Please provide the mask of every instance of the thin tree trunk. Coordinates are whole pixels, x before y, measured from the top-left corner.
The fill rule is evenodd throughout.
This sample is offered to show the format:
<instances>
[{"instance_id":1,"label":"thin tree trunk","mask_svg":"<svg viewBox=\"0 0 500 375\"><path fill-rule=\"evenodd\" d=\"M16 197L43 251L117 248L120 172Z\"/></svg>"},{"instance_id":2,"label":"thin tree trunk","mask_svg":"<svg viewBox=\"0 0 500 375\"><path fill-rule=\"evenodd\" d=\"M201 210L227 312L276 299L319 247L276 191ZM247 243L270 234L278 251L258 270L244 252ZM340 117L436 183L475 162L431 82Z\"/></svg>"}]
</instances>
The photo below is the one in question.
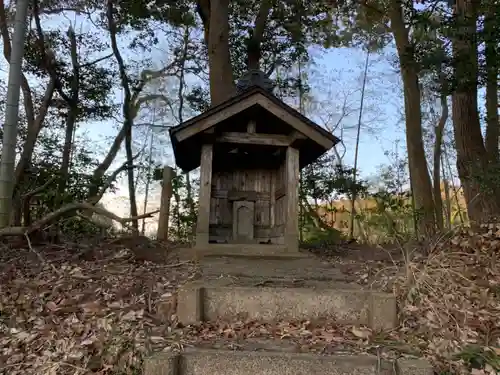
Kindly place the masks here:
<instances>
[{"instance_id":1,"label":"thin tree trunk","mask_svg":"<svg viewBox=\"0 0 500 375\"><path fill-rule=\"evenodd\" d=\"M181 63L179 79L178 97L179 101L178 114L178 119L179 123L183 122L184 101L185 79L185 68L188 55L190 29L187 25L184 32L183 49L183 53L181 59ZM186 202L190 218L194 218L196 216L196 212L193 197L192 186L189 172L185 173L186 183Z\"/></svg>"},{"instance_id":2,"label":"thin tree trunk","mask_svg":"<svg viewBox=\"0 0 500 375\"><path fill-rule=\"evenodd\" d=\"M451 164L449 160L449 157L447 152L446 145L443 145L443 150L444 160L445 160L449 175L449 178L452 183L451 185L452 187L453 193L457 207L457 210L462 224L466 223L465 222L464 214L463 214L461 206L459 199L458 192L456 188L454 180L454 176L451 168ZM451 209L450 211L450 216L451 214Z\"/></svg>"},{"instance_id":3,"label":"thin tree trunk","mask_svg":"<svg viewBox=\"0 0 500 375\"><path fill-rule=\"evenodd\" d=\"M189 209L189 216L193 221L196 216L196 211L193 196L191 179L189 171L187 174L186 172L186 185L187 195L186 199L187 201L187 205Z\"/></svg>"},{"instance_id":4,"label":"thin tree trunk","mask_svg":"<svg viewBox=\"0 0 500 375\"><path fill-rule=\"evenodd\" d=\"M441 107L441 115L438 123L435 128L435 138L433 158L433 179L434 201L436 216L436 221L437 227L441 232L444 228L443 221L443 205L441 193L441 166L442 144L444 127L448 118L448 105L445 87L441 87L441 97L440 101Z\"/></svg>"},{"instance_id":5,"label":"thin tree trunk","mask_svg":"<svg viewBox=\"0 0 500 375\"><path fill-rule=\"evenodd\" d=\"M72 26L70 26L67 33L69 38L70 44L69 52L73 68L73 76L70 85L70 93L68 96L64 91L64 86L56 69L56 61L53 51L46 45L44 33L41 25L40 14L40 10L38 0L33 0L33 16L38 36L39 53L41 58L41 65L49 75L54 84L55 89L67 105L69 111L66 121L66 131L61 166L59 172L58 186L56 199L54 200L52 210L60 206L64 200L64 196L68 180L73 139L78 113L79 89L79 68L77 44L76 37Z\"/></svg>"},{"instance_id":6,"label":"thin tree trunk","mask_svg":"<svg viewBox=\"0 0 500 375\"><path fill-rule=\"evenodd\" d=\"M450 185L447 177L446 174L444 166L445 166L443 158L443 154L441 154L441 163L442 178L445 196L445 208L444 212L445 222L445 228L449 230L450 228L451 230L451 204L450 189Z\"/></svg>"},{"instance_id":7,"label":"thin tree trunk","mask_svg":"<svg viewBox=\"0 0 500 375\"><path fill-rule=\"evenodd\" d=\"M181 222L181 202L180 189L181 185L180 183L176 183L174 189L173 187L172 192L174 197L175 205L176 209L173 212L174 220L176 225L177 233L177 239L180 240L182 239ZM176 170L176 174L177 176L177 172Z\"/></svg>"},{"instance_id":8,"label":"thin tree trunk","mask_svg":"<svg viewBox=\"0 0 500 375\"><path fill-rule=\"evenodd\" d=\"M270 0L261 0L260 6L255 22L255 27L251 32L251 36L248 41L247 50L247 66L249 70L255 70L260 68L261 46L270 10L272 5Z\"/></svg>"},{"instance_id":9,"label":"thin tree trunk","mask_svg":"<svg viewBox=\"0 0 500 375\"><path fill-rule=\"evenodd\" d=\"M354 187L350 194L352 194L351 201L350 226L349 224L349 239L354 241L354 225L356 213L355 203L357 196L356 185L358 162L358 158L360 138L362 120L364 101L365 91L369 61L370 52L368 48L366 53L366 57L364 71L362 87L361 94L360 107L358 119L356 139L355 146L354 165L353 170L353 183Z\"/></svg>"},{"instance_id":10,"label":"thin tree trunk","mask_svg":"<svg viewBox=\"0 0 500 375\"><path fill-rule=\"evenodd\" d=\"M136 197L135 184L133 162L134 157L132 147L132 126L128 126L128 127L125 139L125 146L127 162L128 167L127 170L127 176L129 196L130 208L130 217L138 217L137 201ZM139 226L137 218L132 221L132 226L137 233Z\"/></svg>"},{"instance_id":11,"label":"thin tree trunk","mask_svg":"<svg viewBox=\"0 0 500 375\"><path fill-rule=\"evenodd\" d=\"M260 53L260 41L254 41L258 46L254 52L254 55L252 56L252 40L250 40L248 46L248 69L259 69ZM300 193L302 185L302 180L303 176L301 169L299 172L299 239L299 243L303 243L303 236L304 228L303 221L304 211L303 206L300 202L302 199L306 199L308 198L303 196L305 195ZM298 81L299 111L301 114L305 115L304 106L304 92L302 82L302 63L299 59L298 66Z\"/></svg>"},{"instance_id":12,"label":"thin tree trunk","mask_svg":"<svg viewBox=\"0 0 500 375\"><path fill-rule=\"evenodd\" d=\"M111 165L115 159L120 149L122 143L125 138L127 128L128 124L124 123L122 127L121 127L105 157L101 163L97 167L94 171L92 177L93 182L89 189L89 198L96 196L98 194L100 186L100 182Z\"/></svg>"},{"instance_id":13,"label":"thin tree trunk","mask_svg":"<svg viewBox=\"0 0 500 375\"><path fill-rule=\"evenodd\" d=\"M19 105L22 74L22 64L24 52L25 41L27 12L29 4L29 0L18 0L16 6L16 10L12 48L11 55L9 61L9 70L7 94L5 119L5 123L3 129L3 145L0 163L0 228L4 228L10 225L14 184L16 147L17 139L18 125Z\"/></svg>"},{"instance_id":14,"label":"thin tree trunk","mask_svg":"<svg viewBox=\"0 0 500 375\"><path fill-rule=\"evenodd\" d=\"M133 167L132 140L132 134L133 120L138 110L132 100L132 97L129 80L127 75L124 62L118 47L116 38L117 30L116 24L113 18L114 7L113 0L108 0L107 14L110 36L112 49L119 68L121 84L124 91L124 102L122 106L122 111L124 118L124 131L125 145L128 168L127 172L130 207L130 213L132 217L137 217L137 203L136 199ZM138 233L138 220L134 219L132 222L132 226Z\"/></svg>"},{"instance_id":15,"label":"thin tree trunk","mask_svg":"<svg viewBox=\"0 0 500 375\"><path fill-rule=\"evenodd\" d=\"M148 162L146 180L145 191L145 195L143 205L143 213L146 213L148 204L149 197L149 193L151 182L152 160L153 142L154 136L154 132L151 128L151 132L150 141L148 155ZM144 218L141 225L141 234L144 235L145 233L145 227L146 219ZM155 109L153 109L153 122L154 124L155 113Z\"/></svg>"},{"instance_id":16,"label":"thin tree trunk","mask_svg":"<svg viewBox=\"0 0 500 375\"><path fill-rule=\"evenodd\" d=\"M391 0L390 9L391 28L395 39L401 67L401 75L403 83L406 121L406 138L411 185L417 218L417 227L419 231L418 236L429 236L435 232L435 216L434 203L432 197L432 185L427 166L422 133L421 101L417 67L415 61L414 50L409 38L408 30L404 22L403 11L403 2L399 0Z\"/></svg>"},{"instance_id":17,"label":"thin tree trunk","mask_svg":"<svg viewBox=\"0 0 500 375\"><path fill-rule=\"evenodd\" d=\"M65 192L68 182L73 143L73 139L76 127L76 123L78 115L80 73L76 37L74 31L71 26L69 27L68 34L70 41L70 52L73 70L73 75L71 83L70 94L68 105L68 114L66 122L65 137L61 163L58 190L58 199L57 206L62 205L64 198Z\"/></svg>"}]
</instances>

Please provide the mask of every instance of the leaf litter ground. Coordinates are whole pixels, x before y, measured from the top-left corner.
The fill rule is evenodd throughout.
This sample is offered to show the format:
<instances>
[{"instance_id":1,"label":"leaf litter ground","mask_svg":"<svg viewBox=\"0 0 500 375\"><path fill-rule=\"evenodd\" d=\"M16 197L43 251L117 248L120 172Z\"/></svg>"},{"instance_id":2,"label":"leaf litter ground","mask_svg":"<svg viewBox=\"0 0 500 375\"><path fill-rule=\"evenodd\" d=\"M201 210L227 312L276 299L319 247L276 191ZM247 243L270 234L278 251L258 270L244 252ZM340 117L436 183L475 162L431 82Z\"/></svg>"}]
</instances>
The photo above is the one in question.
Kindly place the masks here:
<instances>
[{"instance_id":1,"label":"leaf litter ground","mask_svg":"<svg viewBox=\"0 0 500 375\"><path fill-rule=\"evenodd\" d=\"M0 374L139 374L144 356L152 352L179 350L190 346L215 347L236 350L272 350L323 353L369 353L385 357L406 356L425 356L433 362L441 374L493 374L500 371L500 269L496 262L500 247L499 227L493 226L476 233L460 232L439 243L428 257L417 256L410 262L402 260L393 254L387 257L357 257L352 254L366 253L366 249L353 249L348 256L329 256L328 261L332 262L354 281L366 288L374 287L396 293L399 299L401 326L392 332L371 332L368 328L337 325L332 321L261 322L240 320L212 322L183 327L177 324L174 309L176 288L199 275L196 265L165 256L169 250L152 241L143 241L142 245L161 253L157 259L139 256L138 245L114 240L104 241L98 246L71 244L34 249L18 248L5 248L0 255Z\"/></svg>"},{"instance_id":2,"label":"leaf litter ground","mask_svg":"<svg viewBox=\"0 0 500 375\"><path fill-rule=\"evenodd\" d=\"M392 335L400 342L404 342L431 360L439 374L500 374L500 265L498 261L500 257L500 225L496 224L482 225L478 230L461 229L447 235L428 248L430 254L425 256L420 253L411 254L411 251L402 250L407 260L394 260L389 264L382 262L369 262L361 269L357 269L358 279L362 284L391 292L398 296L400 321L400 328Z\"/></svg>"}]
</instances>

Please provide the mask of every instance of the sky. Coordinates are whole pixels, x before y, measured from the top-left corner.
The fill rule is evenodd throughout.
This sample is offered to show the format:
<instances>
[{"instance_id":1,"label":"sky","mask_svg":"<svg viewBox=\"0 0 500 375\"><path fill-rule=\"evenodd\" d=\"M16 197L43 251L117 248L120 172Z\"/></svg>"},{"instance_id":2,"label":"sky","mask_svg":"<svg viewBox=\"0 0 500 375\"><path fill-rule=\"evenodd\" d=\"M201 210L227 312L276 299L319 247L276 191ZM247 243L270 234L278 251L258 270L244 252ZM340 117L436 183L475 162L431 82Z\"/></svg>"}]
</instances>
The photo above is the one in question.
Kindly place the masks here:
<instances>
[{"instance_id":1,"label":"sky","mask_svg":"<svg viewBox=\"0 0 500 375\"><path fill-rule=\"evenodd\" d=\"M352 165L354 160L356 129L360 112L361 91L366 53L360 50L347 48L325 50L310 49L313 63L308 69L309 75L309 85L316 104L314 108L310 108L305 112L311 119L321 125L326 123L330 126L339 120L342 112L341 107L346 102L349 114L342 118L343 132L340 127L333 131L335 135L342 138L343 144L338 147L339 154L344 155L343 162L348 165ZM372 54L369 58L369 65L365 90L364 109L362 115L358 167L361 174L365 178L375 174L379 165L389 162L383 151L393 150L395 141L404 137L401 122L402 97L398 73L390 62L393 51L388 50L381 54ZM86 133L94 147L105 152L116 133L119 125L116 121L96 122L81 124L78 133ZM62 17L43 21L43 27L47 30L51 28L60 28L67 29L70 22L78 26L77 31L83 31L92 25L76 16L75 18ZM123 196L126 192L125 184L120 181L118 195L106 195L104 202L108 207L126 212L127 199ZM167 146L162 153L164 164L175 166L175 161ZM165 61L165 50L160 47L151 54L152 60ZM125 59L133 56L128 52L124 43L120 43L120 49ZM6 81L8 69L4 61L0 77ZM123 152L117 159L111 169L123 162ZM121 90L117 89L115 102L120 102L122 94ZM157 186L152 195L159 195Z\"/></svg>"},{"instance_id":2,"label":"sky","mask_svg":"<svg viewBox=\"0 0 500 375\"><path fill-rule=\"evenodd\" d=\"M326 119L330 119L330 124L335 123L339 120L343 102L348 102L349 115L343 118L341 122L346 130L342 132L339 127L334 131L335 135L342 138L342 145L338 145L338 151L343 156L343 164L354 165L356 129L359 120L363 74L365 65L366 52L357 49L340 48L325 50L311 50L313 63L309 68L309 85L317 105L306 114L314 121L323 126ZM390 162L383 152L395 150L395 140L404 140L403 125L401 121L402 99L399 74L390 61L393 51L388 50L381 54L371 54L369 60L365 90L364 106L362 115L358 161L358 169L362 178L369 179L376 175L379 166ZM107 150L110 138L115 137L117 126L116 121L81 124L79 132L86 132L93 144ZM123 196L128 196L124 174L118 184L118 194L109 194L104 197L104 204L126 214L128 205L127 199ZM168 144L160 153L163 163L175 167L175 160ZM157 185L152 191L151 203L155 202L159 196L159 189ZM123 150L111 168L115 168L124 162ZM159 60L165 61L164 51L161 47L156 51ZM117 103L123 92L117 90ZM143 199L142 193L138 193L138 202ZM165 131L161 138L169 139ZM126 49L122 46L123 55L127 54ZM399 143L404 146L404 141Z\"/></svg>"},{"instance_id":3,"label":"sky","mask_svg":"<svg viewBox=\"0 0 500 375\"><path fill-rule=\"evenodd\" d=\"M376 173L379 166L389 162L383 152L393 150L396 139L404 139L403 125L401 121L402 102L399 75L390 62L388 56L390 51L384 51L384 54L371 54L368 58L368 66L363 111L360 107L366 52L356 49L341 48L322 51L316 58L319 69L323 68L323 73L336 79L328 79L324 84L331 93L326 99L327 103L343 102L346 91L353 110L352 114L343 120L344 126L349 129L344 132L342 139L345 145L346 153L344 159L346 164L353 165L354 161L357 129L359 118L361 112L361 121L360 142L358 158L358 167L362 177L367 177ZM311 83L313 93L317 92L319 96L324 92L322 87L315 87L314 79ZM322 120L312 114L311 118L320 124ZM340 136L340 131L336 130L335 135ZM340 153L343 147L339 147Z\"/></svg>"},{"instance_id":4,"label":"sky","mask_svg":"<svg viewBox=\"0 0 500 375\"><path fill-rule=\"evenodd\" d=\"M356 131L360 110L362 82L366 53L355 49L344 48L324 51L313 51L314 59L314 64L311 68L311 76L309 84L312 92L319 105L307 115L322 126L326 118L331 118L330 123L336 123L342 112L340 107L347 98L350 114L341 120L346 130L341 132L340 127L333 133L340 138L341 134L344 145L338 145L339 154L345 152L344 162L351 166L354 160ZM358 166L361 174L365 177L372 175L377 172L377 166L389 162L383 151L393 150L395 140L404 138L400 119L401 103L399 76L390 63L386 55L382 56L373 54L369 59L369 65L365 90L364 107L362 114ZM113 137L116 133L116 127L112 121L89 123L81 126L81 131L85 131L96 144L108 144L105 138ZM172 154L166 151L164 157L164 162L174 167L175 161Z\"/></svg>"},{"instance_id":5,"label":"sky","mask_svg":"<svg viewBox=\"0 0 500 375\"><path fill-rule=\"evenodd\" d=\"M344 164L352 166L354 162L356 131L360 110L362 82L366 53L360 50L343 48L323 51L311 51L314 58L314 65L310 68L311 72L310 83L311 91L320 104L310 112L311 119L321 125L327 117L332 117L332 124L338 121L341 112L339 108L347 98L351 113L341 121L347 129L342 133L343 145L338 145L338 151L341 155L345 154L343 160ZM388 54L370 56L362 118L363 127L360 133L360 142L358 160L358 167L362 178L369 179L375 175L380 165L390 163L384 152L394 150L396 140L404 140L404 133L401 121L401 100L399 75L389 61ZM96 145L101 145L105 150L109 143L106 139L116 135L116 126L111 122L86 124L81 127L81 131L86 131ZM123 175L116 194L107 194L103 199L103 203L109 208L126 217L128 211L127 190ZM154 185L152 191L147 211L156 210L160 192L159 186ZM164 163L174 167L176 162L170 150L168 146L162 153ZM115 167L123 162L123 153L115 163ZM144 200L144 194L139 193L137 197L138 203ZM339 138L342 132L338 128L334 133ZM154 231L154 222L147 227Z\"/></svg>"}]
</instances>

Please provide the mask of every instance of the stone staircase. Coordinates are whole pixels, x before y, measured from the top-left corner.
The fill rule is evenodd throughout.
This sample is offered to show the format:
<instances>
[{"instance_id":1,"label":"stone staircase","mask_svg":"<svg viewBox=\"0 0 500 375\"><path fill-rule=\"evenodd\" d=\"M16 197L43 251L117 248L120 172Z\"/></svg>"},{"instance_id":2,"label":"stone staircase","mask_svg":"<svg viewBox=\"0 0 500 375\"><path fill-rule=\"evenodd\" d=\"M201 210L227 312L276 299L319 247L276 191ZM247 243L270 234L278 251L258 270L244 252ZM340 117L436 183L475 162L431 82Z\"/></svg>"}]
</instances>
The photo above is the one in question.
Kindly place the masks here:
<instances>
[{"instance_id":1,"label":"stone staircase","mask_svg":"<svg viewBox=\"0 0 500 375\"><path fill-rule=\"evenodd\" d=\"M397 326L396 300L393 295L379 292L362 290L346 281L338 270L312 257L277 259L234 257L222 257L205 258L201 263L201 279L185 284L177 293L177 316L182 324L191 324L203 321L246 319L262 321L293 320L309 320L334 318L337 323L359 326L367 326L376 331L390 330ZM229 350L216 347L191 348L179 353L160 353L145 360L144 375L321 375L373 374L392 375L433 375L433 369L427 361L413 359L387 360L379 356L356 354L331 355L294 352L282 345L268 341L255 346L252 350Z\"/></svg>"},{"instance_id":2,"label":"stone staircase","mask_svg":"<svg viewBox=\"0 0 500 375\"><path fill-rule=\"evenodd\" d=\"M433 369L427 362L420 360L408 360L388 361L365 355L337 356L327 356L299 353L261 352L230 351L197 349L179 354L166 353L149 358L145 364L144 374L149 375L275 375L389 375L397 374L406 375L433 375Z\"/></svg>"}]
</instances>

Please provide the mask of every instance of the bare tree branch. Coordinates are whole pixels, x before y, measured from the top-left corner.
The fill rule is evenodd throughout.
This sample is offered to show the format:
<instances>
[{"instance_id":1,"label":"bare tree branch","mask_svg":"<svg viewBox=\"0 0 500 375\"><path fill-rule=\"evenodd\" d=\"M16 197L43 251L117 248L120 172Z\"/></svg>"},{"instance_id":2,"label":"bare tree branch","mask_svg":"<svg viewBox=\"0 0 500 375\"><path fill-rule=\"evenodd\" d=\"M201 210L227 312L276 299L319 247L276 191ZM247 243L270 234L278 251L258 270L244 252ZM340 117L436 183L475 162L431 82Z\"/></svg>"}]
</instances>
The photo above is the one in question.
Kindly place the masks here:
<instances>
[{"instance_id":1,"label":"bare tree branch","mask_svg":"<svg viewBox=\"0 0 500 375\"><path fill-rule=\"evenodd\" d=\"M106 191L116 179L120 173L127 170L131 168L136 168L136 166L132 165L133 166L129 166L129 161L126 161L110 175L98 193L98 194L91 198L89 200L90 203L95 204L101 200ZM132 159L133 162L135 160L140 156L141 152L138 152Z\"/></svg>"},{"instance_id":2,"label":"bare tree branch","mask_svg":"<svg viewBox=\"0 0 500 375\"><path fill-rule=\"evenodd\" d=\"M48 180L42 185L30 191L23 195L23 199L29 199L38 194L42 192L47 189L48 186L53 183L56 179L56 177L53 177Z\"/></svg>"},{"instance_id":3,"label":"bare tree branch","mask_svg":"<svg viewBox=\"0 0 500 375\"><path fill-rule=\"evenodd\" d=\"M113 54L109 54L105 56L104 56L93 61L81 64L78 65L78 68L80 68L94 65L109 58L113 56Z\"/></svg>"}]
</instances>

